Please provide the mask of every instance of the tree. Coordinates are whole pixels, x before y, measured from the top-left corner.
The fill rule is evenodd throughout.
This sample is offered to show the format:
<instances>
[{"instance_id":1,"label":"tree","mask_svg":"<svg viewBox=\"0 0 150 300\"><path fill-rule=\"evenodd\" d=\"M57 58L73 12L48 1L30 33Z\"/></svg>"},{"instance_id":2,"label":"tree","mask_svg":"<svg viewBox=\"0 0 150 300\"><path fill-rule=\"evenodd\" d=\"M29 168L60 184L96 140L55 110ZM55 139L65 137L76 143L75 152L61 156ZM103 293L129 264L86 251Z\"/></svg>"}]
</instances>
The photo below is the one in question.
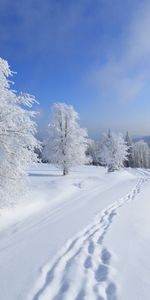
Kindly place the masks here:
<instances>
[{"instance_id":1,"label":"tree","mask_svg":"<svg viewBox=\"0 0 150 300\"><path fill-rule=\"evenodd\" d=\"M133 144L128 132L127 131L125 138L126 145L128 146L128 152L127 159L124 163L125 167L133 167Z\"/></svg>"},{"instance_id":2,"label":"tree","mask_svg":"<svg viewBox=\"0 0 150 300\"><path fill-rule=\"evenodd\" d=\"M128 148L121 134L118 134L118 135L109 131L107 135L105 135L105 139L103 141L103 147L101 150L101 159L103 162L108 168L108 172L112 172L119 169L124 166L124 161L127 160Z\"/></svg>"},{"instance_id":3,"label":"tree","mask_svg":"<svg viewBox=\"0 0 150 300\"><path fill-rule=\"evenodd\" d=\"M63 171L63 175L67 175L69 171L70 167L80 164L84 163L88 160L85 153L87 148L87 138L88 138L86 130L80 127L78 123L79 118L78 113L74 110L72 106L61 103L57 103L53 105L53 110L52 121L50 125L49 123L48 135L47 139L45 143L44 154L45 158L49 160L50 162L55 164L58 166L62 167Z\"/></svg>"},{"instance_id":4,"label":"tree","mask_svg":"<svg viewBox=\"0 0 150 300\"><path fill-rule=\"evenodd\" d=\"M133 145L133 157L134 167L141 168L149 168L150 166L150 150L148 144L142 140L137 142Z\"/></svg>"},{"instance_id":5,"label":"tree","mask_svg":"<svg viewBox=\"0 0 150 300\"><path fill-rule=\"evenodd\" d=\"M89 163L96 166L99 165L99 162L97 154L98 154L98 145L94 140L90 139L88 139L88 142L86 154L87 155L89 159Z\"/></svg>"},{"instance_id":6,"label":"tree","mask_svg":"<svg viewBox=\"0 0 150 300\"><path fill-rule=\"evenodd\" d=\"M36 131L36 125L33 119L35 115L35 113L29 110L29 109L35 101L34 97L27 94L22 94L18 95L15 91L11 89L12 82L8 78L13 75L7 62L0 57L0 205L2 206L6 205L13 204L16 200L25 187L25 171L28 164L36 160L36 156L33 149L39 145L34 135Z\"/></svg>"},{"instance_id":7,"label":"tree","mask_svg":"<svg viewBox=\"0 0 150 300\"><path fill-rule=\"evenodd\" d=\"M106 149L105 149L107 142L111 135L111 132L109 128L107 135L105 132L102 136L102 138L101 138L99 143L98 144L97 155L97 159L99 163L99 165L106 167L107 166L104 155Z\"/></svg>"}]
</instances>

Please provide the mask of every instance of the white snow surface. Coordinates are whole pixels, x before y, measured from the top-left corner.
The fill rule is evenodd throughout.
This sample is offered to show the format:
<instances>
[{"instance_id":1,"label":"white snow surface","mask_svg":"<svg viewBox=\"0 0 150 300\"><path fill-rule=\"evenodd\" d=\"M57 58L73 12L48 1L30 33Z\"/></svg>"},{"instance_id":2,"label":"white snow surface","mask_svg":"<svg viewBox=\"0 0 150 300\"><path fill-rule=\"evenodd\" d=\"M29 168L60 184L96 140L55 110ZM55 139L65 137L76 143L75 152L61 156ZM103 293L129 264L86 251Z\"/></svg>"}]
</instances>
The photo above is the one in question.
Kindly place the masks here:
<instances>
[{"instance_id":1,"label":"white snow surface","mask_svg":"<svg viewBox=\"0 0 150 300\"><path fill-rule=\"evenodd\" d=\"M101 167L85 166L74 168L69 176L61 177L61 171L50 165L42 164L29 168L29 190L26 196L22 195L20 202L16 207L0 210L0 300L101 300L150 300L150 266L149 262L150 244L150 223L149 219L150 205L150 188L149 181L150 175L149 171L128 169L109 174Z\"/></svg>"}]
</instances>

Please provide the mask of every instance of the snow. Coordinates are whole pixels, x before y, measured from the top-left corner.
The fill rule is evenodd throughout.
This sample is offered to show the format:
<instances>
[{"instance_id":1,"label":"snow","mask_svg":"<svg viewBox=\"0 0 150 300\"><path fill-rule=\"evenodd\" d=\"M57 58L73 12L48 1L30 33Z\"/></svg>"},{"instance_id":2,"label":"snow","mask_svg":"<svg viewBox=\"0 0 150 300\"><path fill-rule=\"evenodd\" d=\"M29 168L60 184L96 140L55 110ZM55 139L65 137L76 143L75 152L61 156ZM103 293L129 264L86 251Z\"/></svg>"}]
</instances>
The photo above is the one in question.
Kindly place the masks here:
<instances>
[{"instance_id":1,"label":"snow","mask_svg":"<svg viewBox=\"0 0 150 300\"><path fill-rule=\"evenodd\" d=\"M29 168L29 190L27 196L23 195L16 207L1 210L0 231L0 299L5 300L53 300L67 299L72 300L90 299L125 300L149 300L149 283L150 269L148 261L150 246L149 205L149 172L140 170L122 170L109 175L103 167L83 166L74 168L69 176L61 176L61 171L50 165L42 164Z\"/></svg>"},{"instance_id":2,"label":"snow","mask_svg":"<svg viewBox=\"0 0 150 300\"><path fill-rule=\"evenodd\" d=\"M116 286L118 290L118 299L124 300L129 299L137 299L149 300L150 284L149 280L150 274L149 254L150 252L150 228L149 223L150 201L149 197L150 193L149 180L140 192L136 198L136 201L132 201L129 206L125 205L120 211L107 236L105 243L110 250L111 248L111 252L115 254L115 258L111 266L116 270L115 282L116 281Z\"/></svg>"}]
</instances>

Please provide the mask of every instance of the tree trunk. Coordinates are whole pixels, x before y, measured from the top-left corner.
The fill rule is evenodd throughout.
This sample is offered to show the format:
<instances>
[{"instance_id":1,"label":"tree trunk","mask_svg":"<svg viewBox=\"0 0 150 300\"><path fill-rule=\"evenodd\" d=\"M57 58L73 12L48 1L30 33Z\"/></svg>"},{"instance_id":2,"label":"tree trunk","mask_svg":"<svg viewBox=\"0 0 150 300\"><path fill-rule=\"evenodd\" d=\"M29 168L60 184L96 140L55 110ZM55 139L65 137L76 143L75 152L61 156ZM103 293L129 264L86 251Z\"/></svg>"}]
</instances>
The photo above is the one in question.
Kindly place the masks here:
<instances>
[{"instance_id":1,"label":"tree trunk","mask_svg":"<svg viewBox=\"0 0 150 300\"><path fill-rule=\"evenodd\" d=\"M66 167L64 167L63 172L64 177L66 175L68 175L68 168Z\"/></svg>"}]
</instances>

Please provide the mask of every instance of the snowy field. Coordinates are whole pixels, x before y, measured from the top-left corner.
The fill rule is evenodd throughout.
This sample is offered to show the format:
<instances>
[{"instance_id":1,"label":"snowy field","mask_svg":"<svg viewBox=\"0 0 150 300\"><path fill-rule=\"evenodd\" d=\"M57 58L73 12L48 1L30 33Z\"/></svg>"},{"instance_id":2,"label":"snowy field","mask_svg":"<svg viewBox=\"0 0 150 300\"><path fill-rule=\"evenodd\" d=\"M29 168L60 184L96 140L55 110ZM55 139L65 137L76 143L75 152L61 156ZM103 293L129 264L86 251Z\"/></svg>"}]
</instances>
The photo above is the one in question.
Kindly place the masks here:
<instances>
[{"instance_id":1,"label":"snowy field","mask_svg":"<svg viewBox=\"0 0 150 300\"><path fill-rule=\"evenodd\" d=\"M101 167L84 166L73 169L70 175L63 177L60 171L54 167L42 163L29 170L30 179L28 195L22 197L18 206L12 209L4 209L0 213L0 300L111 300L150 300L150 266L149 262L150 244L150 228L149 224L150 198L149 172L142 170L124 170L109 174Z\"/></svg>"}]
</instances>

